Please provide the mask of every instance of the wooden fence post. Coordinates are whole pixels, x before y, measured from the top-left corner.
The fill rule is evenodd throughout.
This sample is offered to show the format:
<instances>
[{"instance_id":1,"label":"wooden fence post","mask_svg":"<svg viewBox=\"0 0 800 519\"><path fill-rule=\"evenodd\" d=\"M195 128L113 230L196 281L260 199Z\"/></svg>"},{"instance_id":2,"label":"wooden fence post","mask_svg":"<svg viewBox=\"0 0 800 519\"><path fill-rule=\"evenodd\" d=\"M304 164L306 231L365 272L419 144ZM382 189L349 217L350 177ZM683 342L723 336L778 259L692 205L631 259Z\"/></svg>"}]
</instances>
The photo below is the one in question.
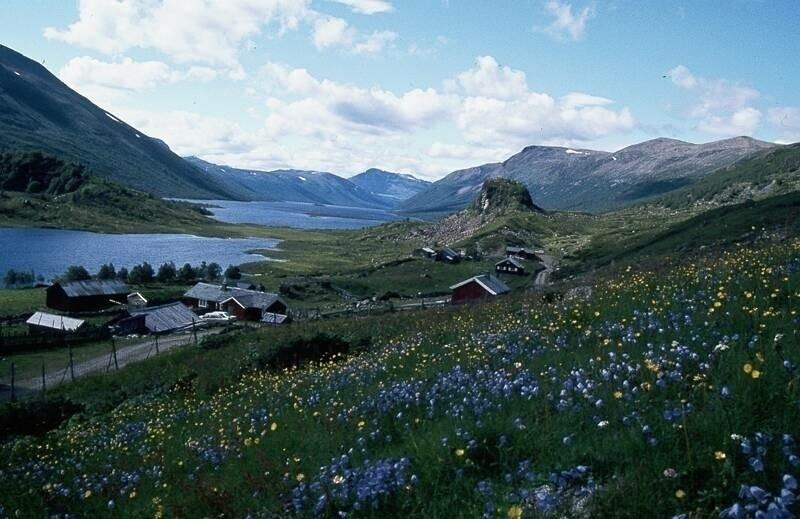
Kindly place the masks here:
<instances>
[{"instance_id":1,"label":"wooden fence post","mask_svg":"<svg viewBox=\"0 0 800 519\"><path fill-rule=\"evenodd\" d=\"M192 329L194 340L195 347L198 343L197 333L194 316L192 319Z\"/></svg>"},{"instance_id":2,"label":"wooden fence post","mask_svg":"<svg viewBox=\"0 0 800 519\"><path fill-rule=\"evenodd\" d=\"M113 335L111 339L112 351L113 359L116 371L117 370L119 369L117 354L117 352L114 337L113 339Z\"/></svg>"},{"instance_id":3,"label":"wooden fence post","mask_svg":"<svg viewBox=\"0 0 800 519\"><path fill-rule=\"evenodd\" d=\"M11 364L11 389L10 398L12 402L16 400L15 376L15 364L13 361Z\"/></svg>"},{"instance_id":4,"label":"wooden fence post","mask_svg":"<svg viewBox=\"0 0 800 519\"><path fill-rule=\"evenodd\" d=\"M157 327L154 327L155 347L156 355L160 354L159 353L158 333Z\"/></svg>"},{"instance_id":5,"label":"wooden fence post","mask_svg":"<svg viewBox=\"0 0 800 519\"><path fill-rule=\"evenodd\" d=\"M41 369L41 375L42 387L41 392L42 390L42 396L44 396L46 389L46 377L45 366L44 362L42 362Z\"/></svg>"}]
</instances>

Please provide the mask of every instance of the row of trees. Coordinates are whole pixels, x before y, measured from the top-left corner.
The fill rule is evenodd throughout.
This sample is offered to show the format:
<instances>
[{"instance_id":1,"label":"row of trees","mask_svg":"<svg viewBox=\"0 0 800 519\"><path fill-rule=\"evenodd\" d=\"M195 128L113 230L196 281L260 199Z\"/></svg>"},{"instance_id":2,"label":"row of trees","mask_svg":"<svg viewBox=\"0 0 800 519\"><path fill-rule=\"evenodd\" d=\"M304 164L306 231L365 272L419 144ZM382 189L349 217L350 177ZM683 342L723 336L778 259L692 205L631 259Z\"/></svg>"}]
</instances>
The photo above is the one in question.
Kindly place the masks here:
<instances>
[{"instance_id":1,"label":"row of trees","mask_svg":"<svg viewBox=\"0 0 800 519\"><path fill-rule=\"evenodd\" d=\"M195 267L188 263L179 268L172 262L168 262L159 266L157 270L147 262L136 265L129 270L124 267L116 269L112 262L101 266L95 277L100 280L110 280L115 279L136 284L144 284L156 281L162 283L172 283L177 282L188 283L201 279L212 281L219 279L223 274L226 279L235 280L241 279L241 272L238 266L231 265L223 272L221 266L215 262L208 263L204 261L199 266ZM77 281L93 279L91 275L84 266L75 265L69 267L61 277L65 281Z\"/></svg>"},{"instance_id":2,"label":"row of trees","mask_svg":"<svg viewBox=\"0 0 800 519\"><path fill-rule=\"evenodd\" d=\"M43 275L36 276L33 270L27 271L17 271L11 268L5 275L3 279L4 283L7 288L16 288L33 286L38 281L43 282L44 280Z\"/></svg>"}]
</instances>

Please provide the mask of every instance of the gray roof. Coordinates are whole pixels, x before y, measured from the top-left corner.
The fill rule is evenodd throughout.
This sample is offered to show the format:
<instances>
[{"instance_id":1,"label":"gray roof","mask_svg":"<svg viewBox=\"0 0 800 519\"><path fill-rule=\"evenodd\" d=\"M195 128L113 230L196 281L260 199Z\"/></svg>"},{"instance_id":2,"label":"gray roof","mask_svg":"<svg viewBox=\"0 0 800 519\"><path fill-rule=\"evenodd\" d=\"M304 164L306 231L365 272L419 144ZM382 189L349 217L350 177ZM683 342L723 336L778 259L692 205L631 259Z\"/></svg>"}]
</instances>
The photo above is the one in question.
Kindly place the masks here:
<instances>
[{"instance_id":1,"label":"gray roof","mask_svg":"<svg viewBox=\"0 0 800 519\"><path fill-rule=\"evenodd\" d=\"M266 312L262 316L261 321L265 323L274 324L283 324L288 318L286 315Z\"/></svg>"},{"instance_id":2,"label":"gray roof","mask_svg":"<svg viewBox=\"0 0 800 519\"><path fill-rule=\"evenodd\" d=\"M84 324L83 320L42 312L35 312L26 322L27 324L56 330L69 331L75 331Z\"/></svg>"},{"instance_id":3,"label":"gray roof","mask_svg":"<svg viewBox=\"0 0 800 519\"><path fill-rule=\"evenodd\" d=\"M525 252L525 248L521 247L511 246L506 246L506 251L512 253Z\"/></svg>"},{"instance_id":4,"label":"gray roof","mask_svg":"<svg viewBox=\"0 0 800 519\"><path fill-rule=\"evenodd\" d=\"M271 306L280 299L276 294L250 291L246 291L247 293L243 294L237 293L229 296L228 299L233 299L246 308L257 308L263 311Z\"/></svg>"},{"instance_id":5,"label":"gray roof","mask_svg":"<svg viewBox=\"0 0 800 519\"><path fill-rule=\"evenodd\" d=\"M523 264L517 259L513 257L509 257L501 260L496 263L495 266L497 266L503 263L509 262L519 268L525 268L524 264Z\"/></svg>"},{"instance_id":6,"label":"gray roof","mask_svg":"<svg viewBox=\"0 0 800 519\"><path fill-rule=\"evenodd\" d=\"M491 294L494 295L498 295L510 292L511 289L502 281L498 278L490 274L484 274L477 276L475 276L450 287L451 291L455 289L470 283L475 282L479 284Z\"/></svg>"},{"instance_id":7,"label":"gray roof","mask_svg":"<svg viewBox=\"0 0 800 519\"><path fill-rule=\"evenodd\" d=\"M198 320L197 316L188 308L180 302L177 302L159 306L130 310L129 312L131 316L145 315L145 326L152 332L165 332L190 327Z\"/></svg>"},{"instance_id":8,"label":"gray roof","mask_svg":"<svg viewBox=\"0 0 800 519\"><path fill-rule=\"evenodd\" d=\"M58 283L54 284L62 288L68 297L77 297L96 296L103 295L107 296L118 295L127 295L130 291L129 287L122 281L114 280L88 280L84 281L77 281Z\"/></svg>"},{"instance_id":9,"label":"gray roof","mask_svg":"<svg viewBox=\"0 0 800 519\"><path fill-rule=\"evenodd\" d=\"M197 284L185 293L183 297L211 301L221 303L229 299L234 298L242 305L249 308L258 308L265 309L281 298L276 294L268 293L252 290L243 289L235 287L227 287L224 289L219 285L210 284L201 282Z\"/></svg>"}]
</instances>

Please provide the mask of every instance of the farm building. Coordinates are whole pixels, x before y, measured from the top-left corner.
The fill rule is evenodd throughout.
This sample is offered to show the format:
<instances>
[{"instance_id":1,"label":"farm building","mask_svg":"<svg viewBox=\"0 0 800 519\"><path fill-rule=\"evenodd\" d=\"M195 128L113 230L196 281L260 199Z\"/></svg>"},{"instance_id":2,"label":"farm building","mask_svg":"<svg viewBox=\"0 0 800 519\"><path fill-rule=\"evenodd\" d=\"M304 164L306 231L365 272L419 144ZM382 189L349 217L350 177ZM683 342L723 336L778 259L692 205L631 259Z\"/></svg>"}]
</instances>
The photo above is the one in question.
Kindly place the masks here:
<instances>
[{"instance_id":1,"label":"farm building","mask_svg":"<svg viewBox=\"0 0 800 519\"><path fill-rule=\"evenodd\" d=\"M287 314L287 304L276 294L262 292L206 283L198 283L183 295L186 304L201 313L219 310L225 311L236 316L238 320L261 321L264 313Z\"/></svg>"},{"instance_id":2,"label":"farm building","mask_svg":"<svg viewBox=\"0 0 800 519\"><path fill-rule=\"evenodd\" d=\"M518 259L514 257L508 257L500 261L495 264L495 271L498 273L505 273L510 274L525 275L525 265Z\"/></svg>"},{"instance_id":3,"label":"farm building","mask_svg":"<svg viewBox=\"0 0 800 519\"><path fill-rule=\"evenodd\" d=\"M268 312L266 312L262 315L261 322L263 323L273 325L278 325L285 324L289 319L287 315Z\"/></svg>"},{"instance_id":4,"label":"farm building","mask_svg":"<svg viewBox=\"0 0 800 519\"><path fill-rule=\"evenodd\" d=\"M506 257L513 257L523 259L536 260L540 259L537 254L539 252L531 249L527 249L523 247L510 246L506 246L506 251L505 253Z\"/></svg>"},{"instance_id":5,"label":"farm building","mask_svg":"<svg viewBox=\"0 0 800 519\"><path fill-rule=\"evenodd\" d=\"M128 308L142 308L147 306L148 301L140 292L134 292L129 294L126 299Z\"/></svg>"},{"instance_id":6,"label":"farm building","mask_svg":"<svg viewBox=\"0 0 800 519\"><path fill-rule=\"evenodd\" d=\"M117 321L114 325L115 333L122 335L151 333L156 334L166 333L188 329L200 324L198 317L180 301L168 304L146 308L128 309L128 316Z\"/></svg>"},{"instance_id":7,"label":"farm building","mask_svg":"<svg viewBox=\"0 0 800 519\"><path fill-rule=\"evenodd\" d=\"M414 250L413 253L414 256L426 258L431 259L435 259L437 255L436 251L429 247L423 247Z\"/></svg>"},{"instance_id":8,"label":"farm building","mask_svg":"<svg viewBox=\"0 0 800 519\"><path fill-rule=\"evenodd\" d=\"M452 291L452 303L457 304L484 300L510 292L510 288L498 278L491 274L483 274L468 279L450 287Z\"/></svg>"},{"instance_id":9,"label":"farm building","mask_svg":"<svg viewBox=\"0 0 800 519\"><path fill-rule=\"evenodd\" d=\"M55 283L46 289L46 303L49 308L70 312L85 312L101 310L117 304L125 304L130 290L126 284L120 281L112 280L88 280L59 283Z\"/></svg>"},{"instance_id":10,"label":"farm building","mask_svg":"<svg viewBox=\"0 0 800 519\"><path fill-rule=\"evenodd\" d=\"M443 248L436 253L436 261L441 261L449 263L457 263L461 260L461 256L457 252L452 249L448 248Z\"/></svg>"},{"instance_id":11,"label":"farm building","mask_svg":"<svg viewBox=\"0 0 800 519\"><path fill-rule=\"evenodd\" d=\"M29 325L30 333L37 333L70 332L75 332L85 324L85 321L78 319L42 312L35 312L25 323Z\"/></svg>"}]
</instances>

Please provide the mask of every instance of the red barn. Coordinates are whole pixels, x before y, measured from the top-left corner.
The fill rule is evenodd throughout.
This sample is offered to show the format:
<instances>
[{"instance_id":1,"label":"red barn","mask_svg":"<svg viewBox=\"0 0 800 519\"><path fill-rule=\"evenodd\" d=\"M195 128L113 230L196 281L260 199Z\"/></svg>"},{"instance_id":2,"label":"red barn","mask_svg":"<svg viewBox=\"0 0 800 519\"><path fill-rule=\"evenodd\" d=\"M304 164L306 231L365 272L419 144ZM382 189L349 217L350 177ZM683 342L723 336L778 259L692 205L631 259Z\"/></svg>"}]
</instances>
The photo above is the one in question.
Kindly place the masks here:
<instances>
[{"instance_id":1,"label":"red barn","mask_svg":"<svg viewBox=\"0 0 800 519\"><path fill-rule=\"evenodd\" d=\"M510 292L510 288L498 278L490 274L484 274L467 279L449 288L453 291L451 301L455 304L486 300L490 298Z\"/></svg>"}]
</instances>

